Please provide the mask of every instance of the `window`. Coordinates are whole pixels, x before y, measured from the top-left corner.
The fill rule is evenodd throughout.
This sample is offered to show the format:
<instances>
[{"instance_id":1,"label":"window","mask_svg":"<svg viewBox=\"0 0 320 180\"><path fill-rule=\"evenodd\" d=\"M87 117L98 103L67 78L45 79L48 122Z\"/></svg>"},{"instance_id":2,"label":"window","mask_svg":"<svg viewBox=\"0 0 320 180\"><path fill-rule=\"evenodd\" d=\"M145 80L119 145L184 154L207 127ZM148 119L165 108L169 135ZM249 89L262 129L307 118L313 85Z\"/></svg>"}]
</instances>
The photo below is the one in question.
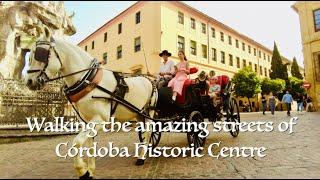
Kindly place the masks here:
<instances>
[{"instance_id":1,"label":"window","mask_svg":"<svg viewBox=\"0 0 320 180\"><path fill-rule=\"evenodd\" d=\"M248 51L250 55L251 53L251 47L252 46L248 45Z\"/></svg>"},{"instance_id":2,"label":"window","mask_svg":"<svg viewBox=\"0 0 320 180\"><path fill-rule=\"evenodd\" d=\"M136 24L139 24L140 22L140 12L141 11L137 12L135 18Z\"/></svg>"},{"instance_id":3,"label":"window","mask_svg":"<svg viewBox=\"0 0 320 180\"><path fill-rule=\"evenodd\" d=\"M261 58L261 51L259 51L259 58Z\"/></svg>"},{"instance_id":4,"label":"window","mask_svg":"<svg viewBox=\"0 0 320 180\"><path fill-rule=\"evenodd\" d=\"M207 58L207 46L202 44L202 56L203 58Z\"/></svg>"},{"instance_id":5,"label":"window","mask_svg":"<svg viewBox=\"0 0 320 180\"><path fill-rule=\"evenodd\" d=\"M236 48L239 48L239 43L237 39L236 40Z\"/></svg>"},{"instance_id":6,"label":"window","mask_svg":"<svg viewBox=\"0 0 320 180\"><path fill-rule=\"evenodd\" d=\"M264 68L265 76L267 76L267 68Z\"/></svg>"},{"instance_id":7,"label":"window","mask_svg":"<svg viewBox=\"0 0 320 180\"><path fill-rule=\"evenodd\" d=\"M251 70L252 68L252 62L249 62L249 66Z\"/></svg>"},{"instance_id":8,"label":"window","mask_svg":"<svg viewBox=\"0 0 320 180\"><path fill-rule=\"evenodd\" d=\"M242 50L245 51L245 43L243 41L242 46Z\"/></svg>"},{"instance_id":9,"label":"window","mask_svg":"<svg viewBox=\"0 0 320 180\"><path fill-rule=\"evenodd\" d=\"M103 53L103 58L104 64L107 64L108 56L107 57L107 52Z\"/></svg>"},{"instance_id":10,"label":"window","mask_svg":"<svg viewBox=\"0 0 320 180\"><path fill-rule=\"evenodd\" d=\"M266 60L266 54L264 53L263 52L264 60Z\"/></svg>"},{"instance_id":11,"label":"window","mask_svg":"<svg viewBox=\"0 0 320 180\"><path fill-rule=\"evenodd\" d=\"M206 34L206 24L202 23L202 33Z\"/></svg>"},{"instance_id":12,"label":"window","mask_svg":"<svg viewBox=\"0 0 320 180\"><path fill-rule=\"evenodd\" d=\"M108 32L104 33L104 42L107 42L107 33Z\"/></svg>"},{"instance_id":13,"label":"window","mask_svg":"<svg viewBox=\"0 0 320 180\"><path fill-rule=\"evenodd\" d=\"M269 78L271 73L271 72L270 68L268 72L269 74Z\"/></svg>"},{"instance_id":14,"label":"window","mask_svg":"<svg viewBox=\"0 0 320 180\"><path fill-rule=\"evenodd\" d=\"M178 21L180 24L184 24L184 14L182 12L178 12Z\"/></svg>"},{"instance_id":15,"label":"window","mask_svg":"<svg viewBox=\"0 0 320 180\"><path fill-rule=\"evenodd\" d=\"M237 61L237 68L240 68L240 58L238 57L236 57Z\"/></svg>"},{"instance_id":16,"label":"window","mask_svg":"<svg viewBox=\"0 0 320 180\"><path fill-rule=\"evenodd\" d=\"M263 71L262 70L262 66L260 66L260 75L262 75Z\"/></svg>"},{"instance_id":17,"label":"window","mask_svg":"<svg viewBox=\"0 0 320 180\"><path fill-rule=\"evenodd\" d=\"M313 60L314 58L314 66L315 68L314 69L316 78L315 76L315 78L317 82L320 82L320 54L318 51L316 54L315 52L313 56L314 56Z\"/></svg>"},{"instance_id":18,"label":"window","mask_svg":"<svg viewBox=\"0 0 320 180\"><path fill-rule=\"evenodd\" d=\"M92 41L92 49L94 49L94 41Z\"/></svg>"},{"instance_id":19,"label":"window","mask_svg":"<svg viewBox=\"0 0 320 180\"><path fill-rule=\"evenodd\" d=\"M221 63L225 64L225 52L221 51Z\"/></svg>"},{"instance_id":20,"label":"window","mask_svg":"<svg viewBox=\"0 0 320 180\"><path fill-rule=\"evenodd\" d=\"M122 57L122 45L121 45L117 47L117 59L123 58Z\"/></svg>"},{"instance_id":21,"label":"window","mask_svg":"<svg viewBox=\"0 0 320 180\"><path fill-rule=\"evenodd\" d=\"M122 23L118 24L118 34L121 34L122 32Z\"/></svg>"},{"instance_id":22,"label":"window","mask_svg":"<svg viewBox=\"0 0 320 180\"><path fill-rule=\"evenodd\" d=\"M192 29L196 29L196 25L195 20L194 18L191 18L191 27Z\"/></svg>"},{"instance_id":23,"label":"window","mask_svg":"<svg viewBox=\"0 0 320 180\"><path fill-rule=\"evenodd\" d=\"M85 46L85 51L87 51L87 46Z\"/></svg>"},{"instance_id":24,"label":"window","mask_svg":"<svg viewBox=\"0 0 320 180\"><path fill-rule=\"evenodd\" d=\"M246 61L247 60L243 59L243 67L246 67Z\"/></svg>"},{"instance_id":25,"label":"window","mask_svg":"<svg viewBox=\"0 0 320 180\"><path fill-rule=\"evenodd\" d=\"M196 55L196 50L197 50L196 46L197 46L196 42L191 40L190 43L190 53L194 55Z\"/></svg>"},{"instance_id":26,"label":"window","mask_svg":"<svg viewBox=\"0 0 320 180\"><path fill-rule=\"evenodd\" d=\"M212 36L212 38L215 38L215 29L213 28L211 28Z\"/></svg>"},{"instance_id":27,"label":"window","mask_svg":"<svg viewBox=\"0 0 320 180\"><path fill-rule=\"evenodd\" d=\"M185 49L185 38L181 36L178 36L178 50L182 50L184 53Z\"/></svg>"},{"instance_id":28,"label":"window","mask_svg":"<svg viewBox=\"0 0 320 180\"><path fill-rule=\"evenodd\" d=\"M230 53L229 56L229 66L233 66L233 57Z\"/></svg>"},{"instance_id":29,"label":"window","mask_svg":"<svg viewBox=\"0 0 320 180\"><path fill-rule=\"evenodd\" d=\"M224 33L222 32L220 32L220 38L223 43L224 40Z\"/></svg>"},{"instance_id":30,"label":"window","mask_svg":"<svg viewBox=\"0 0 320 180\"><path fill-rule=\"evenodd\" d=\"M313 11L314 23L315 28L315 32L319 31L320 29L320 9L317 9Z\"/></svg>"},{"instance_id":31,"label":"window","mask_svg":"<svg viewBox=\"0 0 320 180\"><path fill-rule=\"evenodd\" d=\"M257 64L255 64L255 71L257 74Z\"/></svg>"},{"instance_id":32,"label":"window","mask_svg":"<svg viewBox=\"0 0 320 180\"><path fill-rule=\"evenodd\" d=\"M254 47L254 56L256 56L256 49Z\"/></svg>"},{"instance_id":33,"label":"window","mask_svg":"<svg viewBox=\"0 0 320 180\"><path fill-rule=\"evenodd\" d=\"M138 37L134 39L134 52L137 52L141 50L141 37Z\"/></svg>"},{"instance_id":34,"label":"window","mask_svg":"<svg viewBox=\"0 0 320 180\"><path fill-rule=\"evenodd\" d=\"M270 56L268 54L268 62L270 62Z\"/></svg>"},{"instance_id":35,"label":"window","mask_svg":"<svg viewBox=\"0 0 320 180\"><path fill-rule=\"evenodd\" d=\"M232 45L232 40L231 36L228 36L229 45Z\"/></svg>"},{"instance_id":36,"label":"window","mask_svg":"<svg viewBox=\"0 0 320 180\"><path fill-rule=\"evenodd\" d=\"M214 48L212 48L212 60L214 61L218 60L216 58L216 49Z\"/></svg>"}]
</instances>

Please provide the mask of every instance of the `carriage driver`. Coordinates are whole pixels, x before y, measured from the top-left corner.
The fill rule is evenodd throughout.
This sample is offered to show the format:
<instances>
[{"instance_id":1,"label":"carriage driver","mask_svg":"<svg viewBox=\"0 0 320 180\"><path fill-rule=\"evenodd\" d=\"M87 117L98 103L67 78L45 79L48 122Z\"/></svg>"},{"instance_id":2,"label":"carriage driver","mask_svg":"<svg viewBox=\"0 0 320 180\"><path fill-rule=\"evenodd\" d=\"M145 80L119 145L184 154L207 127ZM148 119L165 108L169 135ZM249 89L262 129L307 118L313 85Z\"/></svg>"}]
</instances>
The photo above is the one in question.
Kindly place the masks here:
<instances>
[{"instance_id":1,"label":"carriage driver","mask_svg":"<svg viewBox=\"0 0 320 180\"><path fill-rule=\"evenodd\" d=\"M158 73L156 82L158 89L164 86L166 86L169 81L173 78L174 72L174 62L172 60L168 60L168 56L169 57L172 55L167 50L163 50L159 55L164 60L163 63L161 63L159 75Z\"/></svg>"}]
</instances>

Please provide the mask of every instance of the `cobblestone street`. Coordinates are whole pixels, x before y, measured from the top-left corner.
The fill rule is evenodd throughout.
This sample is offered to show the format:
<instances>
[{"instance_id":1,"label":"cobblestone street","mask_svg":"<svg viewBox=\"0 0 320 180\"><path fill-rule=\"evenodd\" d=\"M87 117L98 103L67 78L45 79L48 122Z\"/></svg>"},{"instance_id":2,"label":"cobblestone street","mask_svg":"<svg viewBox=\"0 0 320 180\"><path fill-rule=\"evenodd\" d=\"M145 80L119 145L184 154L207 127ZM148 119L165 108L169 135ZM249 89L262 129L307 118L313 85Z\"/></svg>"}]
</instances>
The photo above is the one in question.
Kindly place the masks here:
<instances>
[{"instance_id":1,"label":"cobblestone street","mask_svg":"<svg viewBox=\"0 0 320 180\"><path fill-rule=\"evenodd\" d=\"M206 142L204 157L200 158L185 158L181 157L175 158L149 158L146 162L144 166L135 166L136 159L134 157L124 158L117 157L113 158L107 157L101 158L97 158L96 167L95 178L320 178L320 145L319 141L320 133L320 113L304 113L304 115L299 115L293 112L291 117L295 116L299 117L298 124L293 127L294 133L280 132L276 130L270 133L252 132L240 132L239 137L233 138L228 132L211 133ZM57 137L44 140L7 144L0 144L0 150L1 154L0 159L0 178L77 178L73 166L73 162L71 158L64 159L56 157L55 150L56 145L62 142L72 142L74 135L70 135L62 137ZM206 150L210 144L221 141L220 148L216 148L214 152L217 154L222 147L232 147L236 146L243 147L259 147L263 146L268 149L264 152L268 155L263 158L257 158L231 157L217 159L209 156ZM134 131L128 133L109 133L98 136L95 140L101 145L107 145L107 142L113 141L117 147L121 147L128 146L129 150L134 151L134 143L138 142L138 138ZM289 121L290 118L286 116L286 112L276 112L274 118L269 112L265 117L261 114L241 114L242 121L273 121L275 128L280 121ZM187 141L186 134L178 133L163 133L159 146L187 146Z\"/></svg>"}]
</instances>

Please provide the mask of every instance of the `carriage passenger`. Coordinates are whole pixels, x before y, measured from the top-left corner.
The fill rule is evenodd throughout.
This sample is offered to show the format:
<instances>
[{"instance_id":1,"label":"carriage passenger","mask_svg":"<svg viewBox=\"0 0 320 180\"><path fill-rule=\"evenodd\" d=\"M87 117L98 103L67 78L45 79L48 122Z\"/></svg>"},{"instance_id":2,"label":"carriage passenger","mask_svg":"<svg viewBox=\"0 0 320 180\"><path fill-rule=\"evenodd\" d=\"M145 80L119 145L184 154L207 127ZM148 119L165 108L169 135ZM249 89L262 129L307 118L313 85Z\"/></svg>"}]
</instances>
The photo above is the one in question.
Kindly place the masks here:
<instances>
[{"instance_id":1,"label":"carriage passenger","mask_svg":"<svg viewBox=\"0 0 320 180\"><path fill-rule=\"evenodd\" d=\"M209 86L209 93L210 99L211 97L213 101L213 105L216 106L217 106L217 105L219 101L217 100L219 96L220 90L221 92L221 87L218 83L218 78L216 76L212 76L214 77L211 77L209 81L210 81Z\"/></svg>"},{"instance_id":2,"label":"carriage passenger","mask_svg":"<svg viewBox=\"0 0 320 180\"><path fill-rule=\"evenodd\" d=\"M157 87L159 90L162 87L166 86L168 82L172 79L174 72L174 62L172 60L168 60L168 57L172 56L170 55L172 54L167 51L168 50L164 50L158 55L164 59L163 63L161 63L159 75L158 73L156 81Z\"/></svg>"},{"instance_id":3,"label":"carriage passenger","mask_svg":"<svg viewBox=\"0 0 320 180\"><path fill-rule=\"evenodd\" d=\"M175 101L176 99L177 94L182 95L182 91L185 80L189 77L187 75L190 73L189 64L186 57L184 52L180 50L178 53L178 56L180 61L175 67L175 77L168 83L168 87L170 87L173 89L173 93L172 100Z\"/></svg>"},{"instance_id":4,"label":"carriage passenger","mask_svg":"<svg viewBox=\"0 0 320 180\"><path fill-rule=\"evenodd\" d=\"M209 87L209 79L207 73L205 71L201 71L201 72L195 80L195 81L198 85L198 86L201 90L201 95L208 95Z\"/></svg>"}]
</instances>

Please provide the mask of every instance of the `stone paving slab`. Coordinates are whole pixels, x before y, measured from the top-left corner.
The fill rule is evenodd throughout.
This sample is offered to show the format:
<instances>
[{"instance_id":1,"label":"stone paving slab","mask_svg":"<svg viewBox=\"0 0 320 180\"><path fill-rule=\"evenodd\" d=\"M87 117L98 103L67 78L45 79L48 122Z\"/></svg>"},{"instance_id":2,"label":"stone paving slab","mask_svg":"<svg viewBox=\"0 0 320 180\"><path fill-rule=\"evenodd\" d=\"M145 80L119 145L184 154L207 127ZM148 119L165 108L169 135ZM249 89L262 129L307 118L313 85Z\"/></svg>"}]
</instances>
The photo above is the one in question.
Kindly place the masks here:
<instances>
[{"instance_id":1,"label":"stone paving slab","mask_svg":"<svg viewBox=\"0 0 320 180\"><path fill-rule=\"evenodd\" d=\"M181 157L175 158L149 158L143 166L135 166L135 157L123 158L117 157L113 158L107 157L97 158L95 178L158 178L162 179L171 178L197 178L201 179L210 178L320 178L320 145L319 141L320 133L320 113L306 113L300 116L294 113L291 115L300 117L298 123L294 128L294 133L290 134L274 131L270 133L265 133L241 132L237 138L233 138L228 132L211 133L207 139L205 149L212 143L221 141L221 146L233 147L236 146L265 146L267 156L263 158L246 158L242 157L224 158L215 159L207 155L201 158L185 158ZM55 155L55 148L58 143L65 142L71 142L76 135L67 135L67 136L52 138L43 140L0 145L0 178L77 178L73 166L73 162L71 158L64 159L60 158ZM128 133L109 133L98 136L95 140L101 145L105 145L110 141L114 142L115 146L122 147L127 146L133 155L134 143L138 141L136 133L132 131ZM187 146L187 141L186 134L176 133L163 133L159 146ZM247 116L243 116L242 121L273 121L276 125L280 122L289 120L285 112L276 112L275 116L268 114L265 116L259 114ZM214 150L215 155L221 148L221 147Z\"/></svg>"}]
</instances>

